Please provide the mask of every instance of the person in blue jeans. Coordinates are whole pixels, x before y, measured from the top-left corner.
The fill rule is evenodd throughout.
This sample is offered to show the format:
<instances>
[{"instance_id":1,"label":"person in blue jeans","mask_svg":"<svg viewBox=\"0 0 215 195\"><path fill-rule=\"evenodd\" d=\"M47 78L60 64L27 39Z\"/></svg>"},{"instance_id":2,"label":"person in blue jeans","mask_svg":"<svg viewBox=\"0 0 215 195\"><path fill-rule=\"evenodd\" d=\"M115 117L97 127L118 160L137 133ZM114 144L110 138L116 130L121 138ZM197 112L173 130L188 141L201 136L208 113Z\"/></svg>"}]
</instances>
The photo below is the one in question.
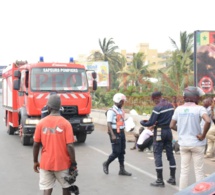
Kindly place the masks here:
<instances>
[{"instance_id":1,"label":"person in blue jeans","mask_svg":"<svg viewBox=\"0 0 215 195\"><path fill-rule=\"evenodd\" d=\"M143 126L149 127L155 125L154 131L153 144L153 150L154 156L157 175L157 179L155 182L151 183L151 186L160 187L165 187L165 184L163 180L163 173L162 152L164 148L166 151L167 160L169 161L170 173L170 178L166 181L172 185L176 185L175 175L176 169L176 164L174 154L173 156L172 139L173 139L172 132L169 126L174 112L174 108L172 104L166 100L162 98L162 93L158 91L152 93L151 97L152 101L156 104L153 110L150 118L147 122L143 120L139 123Z\"/></svg>"}]
</instances>

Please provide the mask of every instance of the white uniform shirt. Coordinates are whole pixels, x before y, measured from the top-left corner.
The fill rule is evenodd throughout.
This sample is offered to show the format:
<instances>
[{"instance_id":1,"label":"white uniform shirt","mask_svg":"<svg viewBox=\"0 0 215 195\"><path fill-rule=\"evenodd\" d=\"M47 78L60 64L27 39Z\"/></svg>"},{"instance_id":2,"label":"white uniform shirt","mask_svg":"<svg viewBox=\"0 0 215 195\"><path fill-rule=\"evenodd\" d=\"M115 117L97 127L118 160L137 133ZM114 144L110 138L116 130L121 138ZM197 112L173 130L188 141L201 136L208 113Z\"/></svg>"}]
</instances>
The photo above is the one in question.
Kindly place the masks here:
<instances>
[{"instance_id":1,"label":"white uniform shirt","mask_svg":"<svg viewBox=\"0 0 215 195\"><path fill-rule=\"evenodd\" d=\"M172 118L172 119L177 121L177 122L178 142L180 146L194 146L192 147L206 145L206 138L202 141L198 140L197 135L202 133L201 127L200 124L203 114L207 114L207 112L205 108L204 107L191 102L188 102L183 105L177 107Z\"/></svg>"},{"instance_id":2,"label":"white uniform shirt","mask_svg":"<svg viewBox=\"0 0 215 195\"><path fill-rule=\"evenodd\" d=\"M107 111L107 122L111 122L112 124L112 129L116 129L117 128L116 123L116 113L111 109ZM117 111L118 114L123 114L123 111L115 105L112 107L115 111ZM120 129L124 129L125 127L125 125L121 126L120 125Z\"/></svg>"}]
</instances>

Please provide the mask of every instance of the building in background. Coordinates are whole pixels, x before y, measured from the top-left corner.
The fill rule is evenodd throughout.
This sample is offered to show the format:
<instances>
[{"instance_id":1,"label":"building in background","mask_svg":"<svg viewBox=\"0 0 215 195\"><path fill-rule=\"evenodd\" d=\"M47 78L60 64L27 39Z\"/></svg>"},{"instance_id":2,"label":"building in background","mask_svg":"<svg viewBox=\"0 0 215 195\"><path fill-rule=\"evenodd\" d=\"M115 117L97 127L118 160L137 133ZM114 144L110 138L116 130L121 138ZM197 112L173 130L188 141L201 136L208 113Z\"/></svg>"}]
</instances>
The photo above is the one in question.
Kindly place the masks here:
<instances>
[{"instance_id":1,"label":"building in background","mask_svg":"<svg viewBox=\"0 0 215 195\"><path fill-rule=\"evenodd\" d=\"M166 65L163 63L164 61L165 60L161 58L162 54L160 53L155 49L151 49L149 48L149 44L147 43L140 43L137 47L138 52L140 52L144 53L145 57L145 63L143 64L148 65L149 65L149 69L153 70L157 70L162 68Z\"/></svg>"},{"instance_id":2,"label":"building in background","mask_svg":"<svg viewBox=\"0 0 215 195\"><path fill-rule=\"evenodd\" d=\"M121 54L126 58L127 64L127 65L131 65L132 63L133 58L133 54L136 53L140 52L144 53L145 58L144 65L149 65L149 70L158 70L167 66L167 60L169 56L169 54L168 52L160 53L155 49L150 49L148 43L139 43L137 46L137 47L136 51L131 52L127 52L125 49L121 50ZM101 61L101 52L98 50L92 50L88 56L81 53L75 61L81 63L92 62L94 58L95 61Z\"/></svg>"},{"instance_id":3,"label":"building in background","mask_svg":"<svg viewBox=\"0 0 215 195\"><path fill-rule=\"evenodd\" d=\"M133 52L128 52L125 50L121 50L121 54L125 57L127 61L127 65L131 65L132 63L133 58L133 54L139 52L143 53L145 57L144 65L149 65L149 70L157 70L166 67L167 56L166 52L162 53L157 53L159 52L155 49L150 49L148 43L141 43L137 45L137 50Z\"/></svg>"}]
</instances>

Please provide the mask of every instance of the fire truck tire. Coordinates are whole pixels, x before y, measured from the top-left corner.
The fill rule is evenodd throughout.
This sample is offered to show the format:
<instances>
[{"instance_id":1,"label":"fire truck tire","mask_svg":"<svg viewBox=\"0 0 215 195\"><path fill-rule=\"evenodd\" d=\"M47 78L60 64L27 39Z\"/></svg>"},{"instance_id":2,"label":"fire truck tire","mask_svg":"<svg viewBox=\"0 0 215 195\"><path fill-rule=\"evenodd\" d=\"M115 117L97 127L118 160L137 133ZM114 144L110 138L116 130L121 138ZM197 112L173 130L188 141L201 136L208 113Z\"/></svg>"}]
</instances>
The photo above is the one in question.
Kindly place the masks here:
<instances>
[{"instance_id":1,"label":"fire truck tire","mask_svg":"<svg viewBox=\"0 0 215 195\"><path fill-rule=\"evenodd\" d=\"M24 146L31 145L31 138L28 136L22 135L21 138L21 142L23 145Z\"/></svg>"},{"instance_id":2,"label":"fire truck tire","mask_svg":"<svg viewBox=\"0 0 215 195\"><path fill-rule=\"evenodd\" d=\"M84 143L86 139L87 135L86 132L79 132L76 136L78 142L80 143Z\"/></svg>"},{"instance_id":3,"label":"fire truck tire","mask_svg":"<svg viewBox=\"0 0 215 195\"><path fill-rule=\"evenodd\" d=\"M17 129L9 125L7 131L8 134L10 135L14 135L14 133L16 130Z\"/></svg>"}]
</instances>

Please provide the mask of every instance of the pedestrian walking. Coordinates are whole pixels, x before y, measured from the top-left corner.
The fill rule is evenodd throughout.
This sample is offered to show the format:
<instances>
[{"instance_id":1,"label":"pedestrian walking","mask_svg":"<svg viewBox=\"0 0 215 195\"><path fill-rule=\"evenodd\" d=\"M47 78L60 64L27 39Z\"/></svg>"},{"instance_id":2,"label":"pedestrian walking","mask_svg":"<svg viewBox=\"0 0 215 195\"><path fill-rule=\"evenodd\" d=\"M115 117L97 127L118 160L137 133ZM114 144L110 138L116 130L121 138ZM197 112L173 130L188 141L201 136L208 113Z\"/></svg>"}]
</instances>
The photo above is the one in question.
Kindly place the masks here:
<instances>
[{"instance_id":1,"label":"pedestrian walking","mask_svg":"<svg viewBox=\"0 0 215 195\"><path fill-rule=\"evenodd\" d=\"M37 124L34 136L33 154L34 166L34 171L40 174L39 184L40 190L44 190L44 195L51 195L56 179L62 187L63 195L70 195L72 183L74 182L77 175L77 165L75 157L75 151L73 146L74 138L73 131L70 123L60 115L61 100L58 95L54 94L49 97L47 105L50 114L44 118ZM40 162L38 159L40 148L41 144L42 146Z\"/></svg>"},{"instance_id":2,"label":"pedestrian walking","mask_svg":"<svg viewBox=\"0 0 215 195\"><path fill-rule=\"evenodd\" d=\"M196 182L202 180L204 177L204 172L203 168L204 164L204 154L206 142L205 138L210 125L211 120L207 113L206 108L198 104L200 97L200 93L198 87L190 86L186 88L185 87L183 95L185 103L182 105L177 107L175 111L170 124L170 128L177 130L178 134L178 144L180 145L181 163L181 167L179 183L179 190L185 189L188 185L189 171L191 163L191 159L193 159L195 174L196 178ZM205 121L203 131L200 124L201 118Z\"/></svg>"},{"instance_id":3,"label":"pedestrian walking","mask_svg":"<svg viewBox=\"0 0 215 195\"><path fill-rule=\"evenodd\" d=\"M109 166L111 162L118 158L119 164L120 166L119 175L131 176L132 174L126 171L124 167L124 163L126 144L125 131L124 133L125 127L125 114L123 109L122 108L126 100L126 96L124 94L120 93L116 93L113 97L114 106L107 111L107 119L108 133L109 135L112 148L112 152L109 156L107 160L103 163L103 170L105 174L109 174Z\"/></svg>"},{"instance_id":4,"label":"pedestrian walking","mask_svg":"<svg viewBox=\"0 0 215 195\"><path fill-rule=\"evenodd\" d=\"M155 182L151 183L151 186L162 187L166 186L163 180L163 173L162 152L164 148L166 151L167 160L169 161L170 173L170 178L166 181L172 185L176 185L175 175L176 169L176 165L174 155L173 156L172 139L173 139L172 132L169 126L174 110L174 109L173 105L162 97L162 93L158 91L157 92L153 92L151 96L152 101L156 104L154 108L153 109L150 119L147 121L144 120L140 121L140 124L147 127L154 126L154 127L153 150L157 175L157 179Z\"/></svg>"}]
</instances>

